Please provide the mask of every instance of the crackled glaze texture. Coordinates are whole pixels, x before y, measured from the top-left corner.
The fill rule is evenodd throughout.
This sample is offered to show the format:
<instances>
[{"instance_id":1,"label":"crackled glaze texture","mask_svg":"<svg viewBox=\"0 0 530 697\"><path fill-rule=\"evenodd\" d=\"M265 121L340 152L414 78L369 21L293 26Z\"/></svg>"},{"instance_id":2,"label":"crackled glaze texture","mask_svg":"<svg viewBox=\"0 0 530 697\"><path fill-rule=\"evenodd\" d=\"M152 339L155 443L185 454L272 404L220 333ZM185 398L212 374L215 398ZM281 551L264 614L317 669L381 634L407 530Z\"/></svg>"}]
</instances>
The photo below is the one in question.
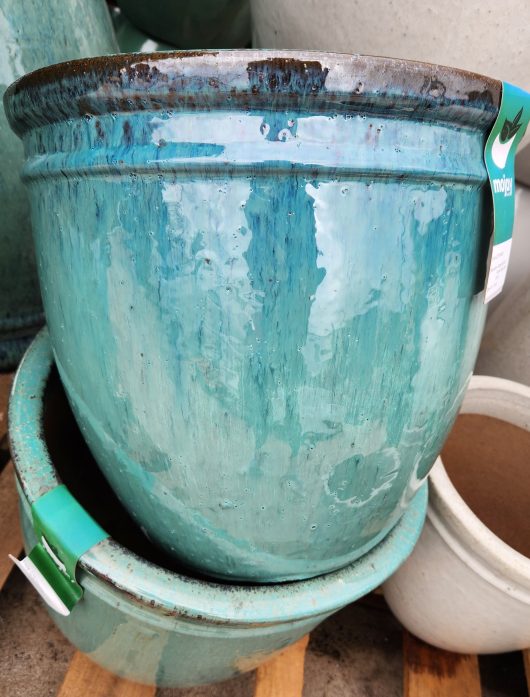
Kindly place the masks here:
<instances>
[{"instance_id":1,"label":"crackled glaze texture","mask_svg":"<svg viewBox=\"0 0 530 697\"><path fill-rule=\"evenodd\" d=\"M0 94L3 95L8 85L25 73L50 64L74 58L116 51L116 45L104 0L93 0L89 3L79 0L47 0L45 4L36 0L2 0L0 8ZM2 155L0 170L0 207L2 214L0 225L0 369L15 367L29 340L43 322L43 318L31 232L29 203L20 176L24 158L22 145L9 128L3 109L0 109L0 151Z\"/></svg>"},{"instance_id":2,"label":"crackled glaze texture","mask_svg":"<svg viewBox=\"0 0 530 697\"><path fill-rule=\"evenodd\" d=\"M131 680L171 687L179 687L222 680L250 670L313 629L329 615L378 586L405 560L415 545L423 525L427 504L427 487L425 483L395 528L375 549L346 568L312 580L286 584L251 586L224 585L202 581L180 573L155 555L151 545L147 545L150 560L141 556L146 542L99 477L80 435L71 433L71 416L64 395L60 392L47 333L44 329L29 349L18 372L10 402L10 436L19 489L22 526L27 552L36 542L29 505L57 485L59 478L112 537L94 546L80 558L77 576L85 594L68 618L51 612L53 620L72 643L106 668ZM123 538L126 548L116 541Z\"/></svg>"},{"instance_id":3,"label":"crackled glaze texture","mask_svg":"<svg viewBox=\"0 0 530 697\"><path fill-rule=\"evenodd\" d=\"M400 61L329 54L252 52L119 57L75 65L65 72L44 71L13 86L5 102L13 125L24 137L28 158L24 171L33 207L44 302L58 368L84 435L113 488L152 538L190 566L219 577L273 581L307 577L339 568L366 552L396 524L436 457L455 416L474 363L485 314L482 293L490 226L489 195L482 155L484 139L497 111L499 84L471 74Z\"/></svg>"}]
</instances>

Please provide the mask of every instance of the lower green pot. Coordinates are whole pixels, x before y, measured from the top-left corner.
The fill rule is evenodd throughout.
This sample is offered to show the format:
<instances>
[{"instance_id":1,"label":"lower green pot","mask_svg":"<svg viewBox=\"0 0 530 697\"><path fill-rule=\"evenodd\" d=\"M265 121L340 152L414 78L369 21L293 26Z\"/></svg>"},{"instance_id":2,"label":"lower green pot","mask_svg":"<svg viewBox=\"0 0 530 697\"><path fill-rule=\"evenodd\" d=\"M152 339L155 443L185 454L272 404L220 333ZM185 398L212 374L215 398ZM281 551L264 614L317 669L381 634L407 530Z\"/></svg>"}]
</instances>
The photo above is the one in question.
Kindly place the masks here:
<instances>
[{"instance_id":1,"label":"lower green pot","mask_svg":"<svg viewBox=\"0 0 530 697\"><path fill-rule=\"evenodd\" d=\"M412 550L423 525L427 500L426 484L421 486L409 507L391 533L378 546L356 562L336 572L301 582L248 586L214 583L187 576L174 569L173 562L149 544L102 479L75 425L54 366L47 330L43 330L29 349L17 373L10 404L10 439L18 478L24 539L27 551L37 542L31 519L31 504L62 482L111 536L84 553L78 563L77 579L84 589L84 596L67 618L50 611L58 627L78 648L107 669L132 680L164 686L187 686L223 680L252 669L308 632L329 615L372 590L392 574Z\"/></svg>"}]
</instances>

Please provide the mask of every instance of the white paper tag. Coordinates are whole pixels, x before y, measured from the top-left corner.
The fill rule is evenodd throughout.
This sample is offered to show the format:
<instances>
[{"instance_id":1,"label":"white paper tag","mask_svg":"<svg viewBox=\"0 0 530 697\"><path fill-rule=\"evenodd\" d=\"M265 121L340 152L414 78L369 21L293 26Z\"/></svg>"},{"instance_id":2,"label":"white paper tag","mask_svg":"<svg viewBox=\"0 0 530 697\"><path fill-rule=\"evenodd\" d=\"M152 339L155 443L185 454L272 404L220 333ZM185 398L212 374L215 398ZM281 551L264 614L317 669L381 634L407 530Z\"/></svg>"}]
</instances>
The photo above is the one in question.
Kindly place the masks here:
<instances>
[{"instance_id":1,"label":"white paper tag","mask_svg":"<svg viewBox=\"0 0 530 697\"><path fill-rule=\"evenodd\" d=\"M485 295L485 302L488 303L502 291L506 277L508 268L512 242L511 238L503 242L493 246L488 279Z\"/></svg>"},{"instance_id":2,"label":"white paper tag","mask_svg":"<svg viewBox=\"0 0 530 697\"><path fill-rule=\"evenodd\" d=\"M25 557L21 561L9 553L9 557L13 562L21 571L37 591L42 598L51 609L64 616L68 616L71 612L62 601L45 577L41 573L29 557Z\"/></svg>"}]
</instances>

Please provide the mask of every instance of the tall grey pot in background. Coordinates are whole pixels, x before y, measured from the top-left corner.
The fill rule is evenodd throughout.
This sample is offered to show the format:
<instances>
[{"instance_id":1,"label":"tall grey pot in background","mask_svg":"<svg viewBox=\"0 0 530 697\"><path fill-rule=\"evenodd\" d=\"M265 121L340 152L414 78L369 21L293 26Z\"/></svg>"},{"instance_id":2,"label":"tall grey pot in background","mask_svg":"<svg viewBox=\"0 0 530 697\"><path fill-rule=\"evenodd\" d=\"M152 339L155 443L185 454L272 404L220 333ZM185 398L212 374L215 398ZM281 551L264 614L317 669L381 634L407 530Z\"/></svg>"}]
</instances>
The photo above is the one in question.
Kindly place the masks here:
<instances>
[{"instance_id":1,"label":"tall grey pot in background","mask_svg":"<svg viewBox=\"0 0 530 697\"><path fill-rule=\"evenodd\" d=\"M372 0L368 2L352 0L251 0L253 46L257 48L299 48L394 57L456 67L510 82L530 91L530 3L520 0L445 0L434 3L423 0ZM522 142L530 143L530 130ZM438 88L442 93L447 88L441 83Z\"/></svg>"},{"instance_id":2,"label":"tall grey pot in background","mask_svg":"<svg viewBox=\"0 0 530 697\"><path fill-rule=\"evenodd\" d=\"M249 0L149 0L117 0L122 11L132 24L153 38L182 49L213 49L242 48L250 44L250 13Z\"/></svg>"},{"instance_id":3,"label":"tall grey pot in background","mask_svg":"<svg viewBox=\"0 0 530 697\"><path fill-rule=\"evenodd\" d=\"M44 3L37 0L3 0L0 4L0 88L2 97L8 85L23 74L47 65L75 58L118 52L105 0L48 0ZM0 369L9 369L17 364L27 343L43 323L43 317L31 233L29 205L26 192L19 177L23 159L23 146L8 126L4 111L0 108L0 323Z\"/></svg>"}]
</instances>

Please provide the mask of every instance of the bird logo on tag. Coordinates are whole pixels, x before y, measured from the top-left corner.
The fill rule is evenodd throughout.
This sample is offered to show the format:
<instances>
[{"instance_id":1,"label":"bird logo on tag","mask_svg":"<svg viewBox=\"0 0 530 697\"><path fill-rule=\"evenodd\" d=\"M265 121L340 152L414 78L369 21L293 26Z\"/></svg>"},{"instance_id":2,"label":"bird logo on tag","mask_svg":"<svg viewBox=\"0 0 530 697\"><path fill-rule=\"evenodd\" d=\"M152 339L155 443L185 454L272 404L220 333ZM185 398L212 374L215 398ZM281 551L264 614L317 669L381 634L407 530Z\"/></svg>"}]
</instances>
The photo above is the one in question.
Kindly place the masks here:
<instances>
[{"instance_id":1,"label":"bird logo on tag","mask_svg":"<svg viewBox=\"0 0 530 697\"><path fill-rule=\"evenodd\" d=\"M505 119L501 131L494 140L491 150L491 156L496 166L501 169L505 167L512 144L522 124L521 120L523 109L522 107L512 121Z\"/></svg>"}]
</instances>

